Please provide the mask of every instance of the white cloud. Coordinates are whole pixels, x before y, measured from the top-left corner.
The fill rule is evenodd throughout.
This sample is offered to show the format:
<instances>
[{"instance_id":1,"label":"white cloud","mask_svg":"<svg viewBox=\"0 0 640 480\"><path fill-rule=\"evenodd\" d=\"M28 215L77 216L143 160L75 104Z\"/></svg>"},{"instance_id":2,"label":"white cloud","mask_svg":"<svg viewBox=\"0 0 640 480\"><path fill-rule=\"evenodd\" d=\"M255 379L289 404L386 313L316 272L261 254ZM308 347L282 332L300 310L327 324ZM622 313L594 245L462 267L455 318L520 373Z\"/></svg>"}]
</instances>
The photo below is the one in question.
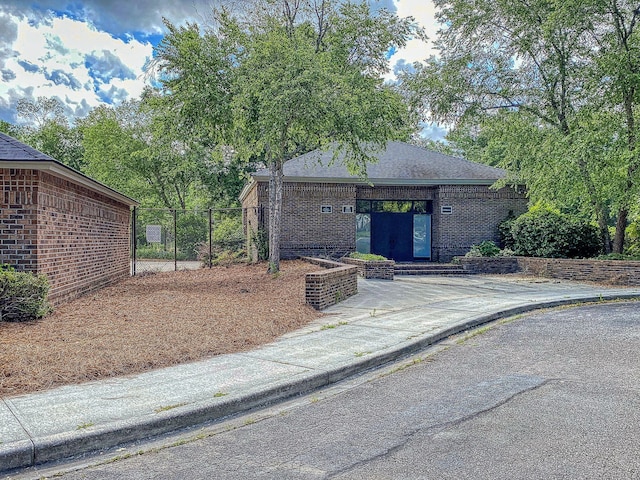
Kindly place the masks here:
<instances>
[{"instance_id":1,"label":"white cloud","mask_svg":"<svg viewBox=\"0 0 640 480\"><path fill-rule=\"evenodd\" d=\"M26 17L8 16L17 27L17 32L12 43L5 48L12 50L4 56L3 71L10 71L15 77L9 82L0 82L0 98L9 103L20 97L35 98L39 96L57 97L67 104L69 114L74 115L81 105L80 111L86 110L86 106L94 107L103 103L107 97L98 93L112 90L119 93L115 96L119 101L124 96L137 97L144 87L144 64L152 54L152 46L148 43L143 43L131 38L126 41L113 37L108 33L97 30L92 24L64 17L50 16L44 21L32 22Z\"/></svg>"},{"instance_id":2,"label":"white cloud","mask_svg":"<svg viewBox=\"0 0 640 480\"><path fill-rule=\"evenodd\" d=\"M424 28L429 39L427 42L417 39L409 41L406 47L396 52L392 59L397 61L401 59L410 64L422 61L435 53L432 42L436 35L439 26L435 18L435 7L432 1L418 0L395 0L395 4L398 16L402 17L413 16L419 25Z\"/></svg>"}]
</instances>

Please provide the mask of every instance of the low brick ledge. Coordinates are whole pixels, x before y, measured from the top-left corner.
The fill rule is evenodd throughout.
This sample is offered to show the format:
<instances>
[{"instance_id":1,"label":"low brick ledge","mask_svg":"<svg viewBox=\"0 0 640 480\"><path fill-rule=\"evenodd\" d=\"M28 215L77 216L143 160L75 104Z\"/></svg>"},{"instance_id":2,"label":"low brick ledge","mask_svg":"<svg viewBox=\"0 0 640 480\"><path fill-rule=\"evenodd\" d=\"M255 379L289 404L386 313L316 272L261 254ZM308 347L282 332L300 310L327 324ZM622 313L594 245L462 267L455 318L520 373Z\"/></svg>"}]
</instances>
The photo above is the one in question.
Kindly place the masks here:
<instances>
[{"instance_id":1,"label":"low brick ledge","mask_svg":"<svg viewBox=\"0 0 640 480\"><path fill-rule=\"evenodd\" d=\"M366 279L379 279L392 280L394 279L395 265L395 261L391 260L365 260L347 257L342 257L341 262L348 264L357 266L359 275Z\"/></svg>"},{"instance_id":2,"label":"low brick ledge","mask_svg":"<svg viewBox=\"0 0 640 480\"><path fill-rule=\"evenodd\" d=\"M305 302L318 310L322 310L336 304L345 299L358 293L357 286L358 267L330 260L312 257L300 257L302 260L322 267L323 270L307 273L305 277Z\"/></svg>"},{"instance_id":3,"label":"low brick ledge","mask_svg":"<svg viewBox=\"0 0 640 480\"><path fill-rule=\"evenodd\" d=\"M567 259L528 257L458 257L458 261L467 272L479 274L497 274L522 273L547 278L581 281L601 282L612 285L629 286L635 286L640 285L640 261L577 259Z\"/></svg>"}]
</instances>

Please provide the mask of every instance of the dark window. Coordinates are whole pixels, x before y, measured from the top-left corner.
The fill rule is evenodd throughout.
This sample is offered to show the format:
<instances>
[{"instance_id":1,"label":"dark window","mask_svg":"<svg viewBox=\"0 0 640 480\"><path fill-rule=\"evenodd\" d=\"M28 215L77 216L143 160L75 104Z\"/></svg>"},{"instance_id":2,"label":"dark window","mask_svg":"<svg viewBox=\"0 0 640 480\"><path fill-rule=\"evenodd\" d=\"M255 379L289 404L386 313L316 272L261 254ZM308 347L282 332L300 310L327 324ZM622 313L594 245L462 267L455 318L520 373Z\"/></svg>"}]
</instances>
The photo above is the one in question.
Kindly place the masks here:
<instances>
[{"instance_id":1,"label":"dark window","mask_svg":"<svg viewBox=\"0 0 640 480\"><path fill-rule=\"evenodd\" d=\"M356 205L356 213L370 213L371 211L371 201L369 200L357 200Z\"/></svg>"}]
</instances>

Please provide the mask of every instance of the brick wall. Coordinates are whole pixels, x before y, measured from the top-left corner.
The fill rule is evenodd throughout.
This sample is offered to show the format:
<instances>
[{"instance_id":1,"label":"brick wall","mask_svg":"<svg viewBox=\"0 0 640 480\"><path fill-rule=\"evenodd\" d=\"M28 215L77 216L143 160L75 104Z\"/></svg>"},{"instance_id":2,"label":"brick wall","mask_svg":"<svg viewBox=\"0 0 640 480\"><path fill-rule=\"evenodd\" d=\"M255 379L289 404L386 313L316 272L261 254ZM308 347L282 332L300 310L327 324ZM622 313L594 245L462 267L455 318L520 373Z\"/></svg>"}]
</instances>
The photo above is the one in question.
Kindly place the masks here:
<instances>
[{"instance_id":1,"label":"brick wall","mask_svg":"<svg viewBox=\"0 0 640 480\"><path fill-rule=\"evenodd\" d=\"M376 279L393 280L394 278L395 261L391 260L378 261L364 260L354 258L344 257L340 261L347 264L354 265L358 268L358 272L361 277L368 279Z\"/></svg>"},{"instance_id":2,"label":"brick wall","mask_svg":"<svg viewBox=\"0 0 640 480\"><path fill-rule=\"evenodd\" d=\"M0 198L0 213L2 220L0 227L0 263L7 263L13 265L17 270L37 272L37 212L36 205L38 189L38 178L37 171L33 170L0 169L0 180L2 187L2 194Z\"/></svg>"},{"instance_id":3,"label":"brick wall","mask_svg":"<svg viewBox=\"0 0 640 480\"><path fill-rule=\"evenodd\" d=\"M323 259L304 257L305 261L321 266L324 270L308 273L305 278L305 294L306 302L317 310L322 310L343 300L357 293L357 279L358 271L356 266L344 265L344 264Z\"/></svg>"},{"instance_id":4,"label":"brick wall","mask_svg":"<svg viewBox=\"0 0 640 480\"><path fill-rule=\"evenodd\" d=\"M510 211L517 215L527 211L527 200L525 196L518 193L511 188L505 188L498 190L493 190L486 186L452 186L439 186L438 196L434 204L434 214L432 218L432 260L440 262L449 262L454 256L463 255L468 252L471 246L486 240L499 241L498 224L507 217ZM451 207L452 214L441 214L442 206Z\"/></svg>"},{"instance_id":5,"label":"brick wall","mask_svg":"<svg viewBox=\"0 0 640 480\"><path fill-rule=\"evenodd\" d=\"M283 188L283 216L281 247L281 258L294 258L305 255L337 258L355 250L355 211L356 199L383 200L429 200L433 201L432 230L432 261L449 262L454 256L466 253L472 245L487 240L499 241L498 224L507 217L510 211L517 215L527 211L527 198L509 187L493 191L487 186L446 185L442 186L365 186L352 184L306 183L285 182ZM243 200L243 207L248 208L258 205L264 205L264 225L268 224L268 195L266 182L258 182ZM344 205L354 206L354 214L344 214L341 210ZM441 215L441 205L453 208L450 215ZM332 213L320 213L323 205L332 207ZM259 224L256 218L248 220L248 225Z\"/></svg>"},{"instance_id":6,"label":"brick wall","mask_svg":"<svg viewBox=\"0 0 640 480\"><path fill-rule=\"evenodd\" d=\"M507 274L519 272L520 268L518 261L518 257L458 257L457 260L463 268L466 271L473 274Z\"/></svg>"},{"instance_id":7,"label":"brick wall","mask_svg":"<svg viewBox=\"0 0 640 480\"><path fill-rule=\"evenodd\" d=\"M258 247L255 241L259 231L264 228L263 221L263 214L260 213L263 208L259 205L264 205L259 202L259 190L261 186L256 183L252 187L247 196L243 202L243 224L246 243L247 256L257 262L258 258Z\"/></svg>"},{"instance_id":8,"label":"brick wall","mask_svg":"<svg viewBox=\"0 0 640 480\"><path fill-rule=\"evenodd\" d=\"M557 259L518 257L518 262L520 269L523 273L545 277L569 280L600 282L615 285L640 285L640 261L615 261L572 259Z\"/></svg>"},{"instance_id":9,"label":"brick wall","mask_svg":"<svg viewBox=\"0 0 640 480\"><path fill-rule=\"evenodd\" d=\"M554 259L531 257L501 257L497 258L485 257L460 257L459 261L465 270L477 274L504 274L520 272L525 274L548 278L552 278L568 280L599 282L614 285L640 285L640 261L613 261L582 259Z\"/></svg>"},{"instance_id":10,"label":"brick wall","mask_svg":"<svg viewBox=\"0 0 640 480\"><path fill-rule=\"evenodd\" d=\"M285 182L283 186L283 205L281 235L281 258L286 259L296 258L302 255L313 256L338 257L355 250L355 184L334 184ZM250 231L268 227L268 185L264 182L258 182L248 193L243 202L243 207L249 210L256 206L264 206L262 222L256 215L247 214L247 226ZM343 206L353 206L353 213L343 213ZM322 213L321 206L331 206L331 213ZM250 248L249 252L255 260L255 248Z\"/></svg>"},{"instance_id":11,"label":"brick wall","mask_svg":"<svg viewBox=\"0 0 640 480\"><path fill-rule=\"evenodd\" d=\"M51 286L49 298L54 304L63 302L128 276L130 265L130 207L85 187L42 171L6 169L2 171L4 197L2 205L2 232L13 232L2 239L1 261L14 265L19 269L45 274Z\"/></svg>"}]
</instances>

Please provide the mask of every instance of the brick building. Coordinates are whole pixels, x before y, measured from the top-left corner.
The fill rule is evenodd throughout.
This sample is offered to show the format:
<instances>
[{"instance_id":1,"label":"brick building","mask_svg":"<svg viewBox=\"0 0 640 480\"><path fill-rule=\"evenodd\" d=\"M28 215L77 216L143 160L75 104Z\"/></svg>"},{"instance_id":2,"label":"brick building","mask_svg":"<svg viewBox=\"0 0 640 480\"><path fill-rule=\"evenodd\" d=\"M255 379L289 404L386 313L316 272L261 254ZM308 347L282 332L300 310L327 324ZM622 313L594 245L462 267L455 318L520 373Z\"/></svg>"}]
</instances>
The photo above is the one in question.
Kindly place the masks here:
<instances>
[{"instance_id":1,"label":"brick building","mask_svg":"<svg viewBox=\"0 0 640 480\"><path fill-rule=\"evenodd\" d=\"M130 209L136 202L64 165L50 157L0 132L0 175L2 190L0 201L0 263L9 264L18 270L46 274L51 286L49 298L52 303L60 303L128 276L130 271Z\"/></svg>"},{"instance_id":2,"label":"brick building","mask_svg":"<svg viewBox=\"0 0 640 480\"><path fill-rule=\"evenodd\" d=\"M378 162L368 166L366 181L349 174L339 159L332 163L333 152L315 151L291 160L284 165L281 258L293 258L299 255L315 255L336 257L349 252L377 253L400 262L426 261L447 262L454 256L466 253L472 245L485 240L499 241L498 224L512 212L517 215L527 210L527 199L523 193L513 188L491 189L490 186L506 174L503 170L479 164L400 142L389 142L385 150L377 154ZM248 238L254 238L257 231L268 226L268 169L255 172L241 194L241 201L245 209Z\"/></svg>"}]
</instances>

